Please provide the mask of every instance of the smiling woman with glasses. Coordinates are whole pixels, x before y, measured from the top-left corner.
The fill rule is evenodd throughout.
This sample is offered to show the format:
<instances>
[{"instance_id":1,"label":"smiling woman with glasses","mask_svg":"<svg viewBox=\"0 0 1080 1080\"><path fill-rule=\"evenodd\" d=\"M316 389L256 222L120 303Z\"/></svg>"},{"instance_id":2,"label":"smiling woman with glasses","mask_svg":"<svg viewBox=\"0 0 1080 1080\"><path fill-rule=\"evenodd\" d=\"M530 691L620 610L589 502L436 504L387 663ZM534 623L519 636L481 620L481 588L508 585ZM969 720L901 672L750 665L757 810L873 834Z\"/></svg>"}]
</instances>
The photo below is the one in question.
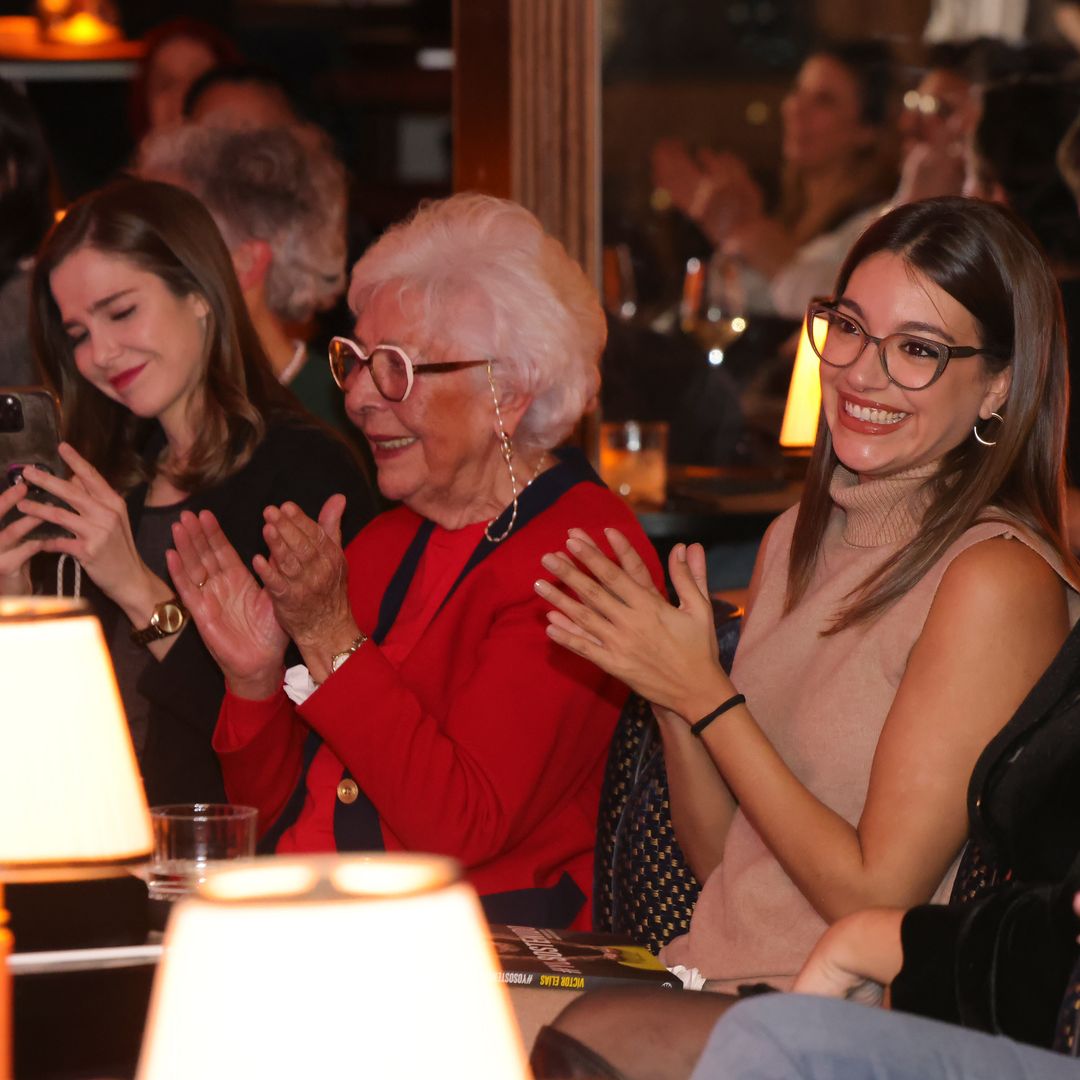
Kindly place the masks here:
<instances>
[{"instance_id":1,"label":"smiling woman with glasses","mask_svg":"<svg viewBox=\"0 0 1080 1080\"><path fill-rule=\"evenodd\" d=\"M495 921L544 926L588 926L597 801L608 742L627 690L618 680L555 647L545 636L544 603L534 588L538 559L577 525L602 544L607 527L627 533L654 582L663 578L651 547L628 508L602 485L579 453L554 449L596 397L606 326L595 292L580 269L525 209L494 197L462 195L428 205L382 237L354 267L349 297L357 321L351 336L332 339L328 359L349 416L370 445L382 494L402 505L380 516L343 553L337 526L343 500L334 498L315 522L288 504L265 511L269 559L255 559L253 578L211 518L185 518L171 567L183 595L225 673L230 690L214 735L231 799L260 807L263 850L407 849L446 852L462 860ZM282 675L284 648L291 637L305 664Z\"/></svg>"},{"instance_id":2,"label":"smiling woman with glasses","mask_svg":"<svg viewBox=\"0 0 1080 1080\"><path fill-rule=\"evenodd\" d=\"M834 303L811 305L809 328L821 359L822 413L802 502L769 526L754 572L747 618L730 677L719 667L701 546L676 546L669 566L679 606L649 586L630 547L615 537L617 563L577 537L544 559L563 587L545 586L552 640L624 680L653 703L661 724L676 837L703 886L688 933L665 946L663 960L698 972L720 990L761 981L786 989L826 925L853 911L946 899L968 828L965 787L981 748L1004 726L1055 654L1080 612L1078 569L1062 535L1062 456L1067 377L1060 303L1052 274L1035 241L1006 210L979 201L948 198L904 206L878 220L858 239L839 273ZM567 1016L565 1030L644 1075L652 1061L648 1033L664 1031L664 1054L685 1034L688 1058L709 1027L677 1001L646 996L626 1006L586 999ZM603 1032L623 1032L625 1043L607 1042Z\"/></svg>"},{"instance_id":3,"label":"smiling woman with glasses","mask_svg":"<svg viewBox=\"0 0 1080 1080\"><path fill-rule=\"evenodd\" d=\"M915 390L928 388L942 375L951 359L973 357L985 351L980 347L948 344L908 332L898 332L881 339L869 334L857 320L827 301L813 301L807 310L807 324L810 343L818 359L833 367L844 368L853 364L862 356L868 345L873 346L880 359L883 371L889 380L904 389Z\"/></svg>"}]
</instances>

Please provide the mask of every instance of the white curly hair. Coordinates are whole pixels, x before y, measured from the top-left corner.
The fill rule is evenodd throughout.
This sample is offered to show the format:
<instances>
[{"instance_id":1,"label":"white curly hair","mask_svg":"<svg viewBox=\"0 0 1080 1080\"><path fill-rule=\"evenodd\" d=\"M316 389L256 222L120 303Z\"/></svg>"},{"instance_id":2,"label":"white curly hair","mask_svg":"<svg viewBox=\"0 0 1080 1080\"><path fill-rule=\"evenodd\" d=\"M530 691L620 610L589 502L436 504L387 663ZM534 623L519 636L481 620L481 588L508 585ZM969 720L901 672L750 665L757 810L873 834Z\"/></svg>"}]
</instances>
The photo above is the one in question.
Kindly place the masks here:
<instances>
[{"instance_id":1,"label":"white curly hair","mask_svg":"<svg viewBox=\"0 0 1080 1080\"><path fill-rule=\"evenodd\" d=\"M348 298L351 309L358 315L377 295L389 291L417 302L420 322L412 329L420 343L451 345L476 358L491 357L498 361L496 383L533 399L514 434L517 445L547 450L565 438L596 397L600 384L600 356L606 340L606 323L595 289L559 241L545 233L535 215L511 201L472 192L422 204L412 217L388 230L354 266Z\"/></svg>"}]
</instances>

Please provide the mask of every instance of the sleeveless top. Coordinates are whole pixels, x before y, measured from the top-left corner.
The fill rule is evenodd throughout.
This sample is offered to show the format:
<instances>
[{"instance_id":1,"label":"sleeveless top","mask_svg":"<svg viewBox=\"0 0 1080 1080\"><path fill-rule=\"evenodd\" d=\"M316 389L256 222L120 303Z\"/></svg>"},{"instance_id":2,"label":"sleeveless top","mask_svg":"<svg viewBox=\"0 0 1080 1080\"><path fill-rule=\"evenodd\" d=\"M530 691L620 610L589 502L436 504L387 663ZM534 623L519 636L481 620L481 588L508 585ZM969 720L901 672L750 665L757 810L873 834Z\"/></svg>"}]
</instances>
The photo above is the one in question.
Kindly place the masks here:
<instances>
[{"instance_id":1,"label":"sleeveless top","mask_svg":"<svg viewBox=\"0 0 1080 1080\"><path fill-rule=\"evenodd\" d=\"M732 672L732 683L745 695L756 721L803 786L854 826L862 815L875 748L913 646L919 637L939 583L952 559L974 544L999 536L1013 537L1035 550L1064 578L1062 563L1054 549L1019 525L1003 521L981 521L965 532L904 597L872 622L855 625L827 638L819 635L835 618L847 595L916 534L927 501L922 484L937 468L932 464L861 484L855 475L838 466L830 486L834 504L810 587L793 611L784 614L788 564L797 506L776 520L767 543L758 594L739 644ZM827 925L790 879L743 813L737 809L726 840L723 859L702 888L688 933L672 941L660 955L665 964L697 968L707 979L739 983L765 981L786 989ZM1080 616L1080 597L1072 588L1067 591L1070 625ZM933 895L936 902L947 899L956 864Z\"/></svg>"}]
</instances>

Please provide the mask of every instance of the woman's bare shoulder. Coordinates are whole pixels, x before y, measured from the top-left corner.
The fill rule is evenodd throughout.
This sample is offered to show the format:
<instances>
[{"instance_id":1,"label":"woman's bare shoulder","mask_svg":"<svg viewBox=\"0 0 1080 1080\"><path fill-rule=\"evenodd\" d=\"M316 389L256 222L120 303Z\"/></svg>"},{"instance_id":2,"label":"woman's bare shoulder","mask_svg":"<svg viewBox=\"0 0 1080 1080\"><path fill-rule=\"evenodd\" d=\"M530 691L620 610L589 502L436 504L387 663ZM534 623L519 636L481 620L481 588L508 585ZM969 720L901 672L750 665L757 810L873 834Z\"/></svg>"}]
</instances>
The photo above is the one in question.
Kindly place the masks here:
<instances>
[{"instance_id":1,"label":"woman's bare shoulder","mask_svg":"<svg viewBox=\"0 0 1080 1080\"><path fill-rule=\"evenodd\" d=\"M1059 595L1064 603L1066 585L1058 570L1041 551L1012 535L1002 534L971 545L955 556L944 573L938 592L939 598L943 593L950 599L966 598L974 603L1018 603L1026 607L1037 597L1046 598Z\"/></svg>"},{"instance_id":2,"label":"woman's bare shoulder","mask_svg":"<svg viewBox=\"0 0 1080 1080\"><path fill-rule=\"evenodd\" d=\"M946 569L932 603L923 636L935 640L943 651L956 652L958 637L966 640L970 649L981 655L996 655L1023 667L1025 658L1040 671L1056 653L1070 628L1068 585L1043 553L1014 538L999 536L975 544L958 554Z\"/></svg>"}]
</instances>

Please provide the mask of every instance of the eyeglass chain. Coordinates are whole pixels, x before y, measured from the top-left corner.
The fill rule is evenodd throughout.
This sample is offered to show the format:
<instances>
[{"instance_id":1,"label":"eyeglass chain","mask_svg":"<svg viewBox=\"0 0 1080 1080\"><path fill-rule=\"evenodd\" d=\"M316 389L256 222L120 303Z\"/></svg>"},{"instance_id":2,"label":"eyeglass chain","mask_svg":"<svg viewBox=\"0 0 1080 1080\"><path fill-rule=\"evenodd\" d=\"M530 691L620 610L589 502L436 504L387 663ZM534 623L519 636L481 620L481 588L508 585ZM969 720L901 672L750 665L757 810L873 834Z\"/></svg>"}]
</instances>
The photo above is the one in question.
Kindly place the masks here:
<instances>
[{"instance_id":1,"label":"eyeglass chain","mask_svg":"<svg viewBox=\"0 0 1080 1080\"><path fill-rule=\"evenodd\" d=\"M499 430L500 448L509 473L513 495L510 521L504 531L499 536L492 536L490 531L492 526L498 518L494 518L485 526L484 536L490 543L497 544L505 540L514 528L518 514L518 502L519 490L513 463L514 450L511 439L505 429L493 377L492 366L489 361L486 370L495 410L497 426ZM538 460L532 475L522 490L529 487L538 476L547 458L546 450Z\"/></svg>"}]
</instances>

